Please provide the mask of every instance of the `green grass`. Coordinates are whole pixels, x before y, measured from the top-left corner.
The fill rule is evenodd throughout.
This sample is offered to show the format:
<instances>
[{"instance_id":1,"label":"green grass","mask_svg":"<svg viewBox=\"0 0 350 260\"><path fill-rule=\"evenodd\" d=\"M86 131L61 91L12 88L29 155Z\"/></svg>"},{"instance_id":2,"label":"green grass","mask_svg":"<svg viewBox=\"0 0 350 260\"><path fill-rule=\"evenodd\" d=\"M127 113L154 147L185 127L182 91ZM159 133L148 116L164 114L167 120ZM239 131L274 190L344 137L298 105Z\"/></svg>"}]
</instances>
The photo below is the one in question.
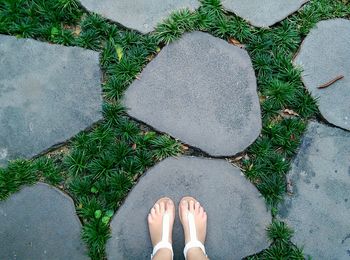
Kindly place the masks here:
<instances>
[{"instance_id":1,"label":"green grass","mask_svg":"<svg viewBox=\"0 0 350 260\"><path fill-rule=\"evenodd\" d=\"M75 0L4 0L0 2L0 33L36 39L62 45L75 46L96 50L101 53L100 63L104 72L103 93L105 102L103 107L104 119L91 130L77 135L62 149L33 160L17 160L10 162L7 168L0 169L0 199L5 199L13 193L19 190L22 185L45 181L68 192L74 200L78 214L83 224L82 238L88 245L90 258L96 259L105 259L105 244L110 234L109 227L110 219L140 175L157 162L169 156L173 156L182 152L181 144L168 136L153 132L128 118L119 102L125 90L141 71L144 66L160 51L163 46L179 38L186 32L197 30L208 32L225 40L234 39L244 44L252 59L258 82L258 91L262 107L263 127L262 133L258 140L245 151L245 155L238 161L246 176L261 191L275 218L278 203L282 201L286 191L285 176L305 130L308 119L318 116L316 103L305 90L300 79L301 70L292 66L291 61L303 38L318 21L338 17L350 18L350 5L347 0L311 0L302 10L269 29L260 29L251 26L241 18L227 12L223 9L219 0L202 0L202 5L195 13L185 9L175 12L157 27L154 33L142 35L109 22L97 15L86 13ZM247 259L303 259L302 250L295 247L290 241L293 232L282 222L275 220L267 230L272 243L269 249ZM293 110L296 115L287 115L282 112L286 109Z\"/></svg>"},{"instance_id":2,"label":"green grass","mask_svg":"<svg viewBox=\"0 0 350 260\"><path fill-rule=\"evenodd\" d=\"M248 260L256 260L260 259L267 260L298 259L304 259L302 250L293 245L290 240L294 232L283 222L276 220L274 220L271 225L267 229L267 233L270 240L272 244L271 244L270 248L256 255L245 258Z\"/></svg>"}]
</instances>

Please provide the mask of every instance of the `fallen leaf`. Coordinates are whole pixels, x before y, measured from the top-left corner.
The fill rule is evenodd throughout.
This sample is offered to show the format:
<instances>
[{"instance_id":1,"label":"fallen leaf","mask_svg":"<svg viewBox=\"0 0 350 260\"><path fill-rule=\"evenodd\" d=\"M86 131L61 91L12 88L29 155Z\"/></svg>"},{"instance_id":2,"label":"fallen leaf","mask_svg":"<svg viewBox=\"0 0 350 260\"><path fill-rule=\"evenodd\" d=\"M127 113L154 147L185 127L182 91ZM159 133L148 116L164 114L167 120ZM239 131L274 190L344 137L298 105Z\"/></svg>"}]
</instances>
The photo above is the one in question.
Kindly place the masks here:
<instances>
[{"instance_id":1,"label":"fallen leaf","mask_svg":"<svg viewBox=\"0 0 350 260\"><path fill-rule=\"evenodd\" d=\"M261 103L265 101L267 98L266 96L259 96L259 100Z\"/></svg>"},{"instance_id":2,"label":"fallen leaf","mask_svg":"<svg viewBox=\"0 0 350 260\"><path fill-rule=\"evenodd\" d=\"M80 26L76 26L74 30L73 29L73 34L77 35L78 37L80 35L81 31L81 27Z\"/></svg>"},{"instance_id":3,"label":"fallen leaf","mask_svg":"<svg viewBox=\"0 0 350 260\"><path fill-rule=\"evenodd\" d=\"M117 45L115 45L115 49L117 54L118 59L120 62L123 56L123 48L121 46Z\"/></svg>"},{"instance_id":4,"label":"fallen leaf","mask_svg":"<svg viewBox=\"0 0 350 260\"><path fill-rule=\"evenodd\" d=\"M283 113L288 115L299 116L299 114L294 111L290 109L285 109L284 108Z\"/></svg>"},{"instance_id":5,"label":"fallen leaf","mask_svg":"<svg viewBox=\"0 0 350 260\"><path fill-rule=\"evenodd\" d=\"M237 40L233 38L230 37L228 40L228 42L234 45L241 45L241 43Z\"/></svg>"},{"instance_id":6,"label":"fallen leaf","mask_svg":"<svg viewBox=\"0 0 350 260\"><path fill-rule=\"evenodd\" d=\"M236 162L242 159L244 156L242 155L243 156L239 156L233 159L234 162Z\"/></svg>"},{"instance_id":7,"label":"fallen leaf","mask_svg":"<svg viewBox=\"0 0 350 260\"><path fill-rule=\"evenodd\" d=\"M190 148L189 147L185 145L181 145L182 150L186 151Z\"/></svg>"},{"instance_id":8,"label":"fallen leaf","mask_svg":"<svg viewBox=\"0 0 350 260\"><path fill-rule=\"evenodd\" d=\"M147 58L148 61L150 61L156 56L152 55L149 55Z\"/></svg>"},{"instance_id":9,"label":"fallen leaf","mask_svg":"<svg viewBox=\"0 0 350 260\"><path fill-rule=\"evenodd\" d=\"M229 43L234 45L240 48L245 48L245 45L241 43L237 40L233 38L229 37L231 38L228 38L228 41Z\"/></svg>"}]
</instances>

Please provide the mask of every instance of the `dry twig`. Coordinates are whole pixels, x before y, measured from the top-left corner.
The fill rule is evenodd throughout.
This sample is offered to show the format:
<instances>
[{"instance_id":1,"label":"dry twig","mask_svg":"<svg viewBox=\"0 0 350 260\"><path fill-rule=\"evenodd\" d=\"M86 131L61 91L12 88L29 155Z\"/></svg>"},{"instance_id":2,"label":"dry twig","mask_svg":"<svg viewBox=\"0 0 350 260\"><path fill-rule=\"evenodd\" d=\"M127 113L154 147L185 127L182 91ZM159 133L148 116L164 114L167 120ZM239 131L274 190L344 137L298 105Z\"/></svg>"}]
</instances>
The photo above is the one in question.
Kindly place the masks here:
<instances>
[{"instance_id":1,"label":"dry twig","mask_svg":"<svg viewBox=\"0 0 350 260\"><path fill-rule=\"evenodd\" d=\"M339 80L343 79L345 77L342 75L340 75L338 76L332 80L318 87L318 89L321 89L326 88L333 84Z\"/></svg>"}]
</instances>

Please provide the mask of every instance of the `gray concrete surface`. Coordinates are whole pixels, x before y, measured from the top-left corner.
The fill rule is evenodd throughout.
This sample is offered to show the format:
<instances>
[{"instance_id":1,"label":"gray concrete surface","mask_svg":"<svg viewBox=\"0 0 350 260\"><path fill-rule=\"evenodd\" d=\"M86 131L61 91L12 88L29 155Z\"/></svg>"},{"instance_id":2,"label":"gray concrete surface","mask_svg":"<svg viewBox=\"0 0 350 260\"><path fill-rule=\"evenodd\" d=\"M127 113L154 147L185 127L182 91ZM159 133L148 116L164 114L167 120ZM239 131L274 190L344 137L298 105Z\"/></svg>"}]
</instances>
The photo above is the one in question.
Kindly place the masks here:
<instances>
[{"instance_id":1,"label":"gray concrete surface","mask_svg":"<svg viewBox=\"0 0 350 260\"><path fill-rule=\"evenodd\" d=\"M19 192L14 194L4 201L0 202L0 259L7 260L65 260L70 259L75 260L88 259L85 246L80 237L81 228L81 224L75 212L75 208L72 199L54 187L41 183L29 187L25 187Z\"/></svg>"},{"instance_id":2,"label":"gray concrete surface","mask_svg":"<svg viewBox=\"0 0 350 260\"><path fill-rule=\"evenodd\" d=\"M257 190L243 175L240 170L224 160L192 157L181 157L179 158L168 158L153 167L143 176L130 193L114 217L111 223L112 237L107 244L107 255L109 260L140 259L149 259L152 249L149 236L146 217L150 209L159 198L165 196L172 198L177 206L182 197L187 195L195 196L205 208L208 215L208 231L206 249L210 259L238 259L258 252L268 247L268 243L265 230L271 221L271 216L266 207L263 199ZM176 217L173 236L175 260L184 258L182 252L184 245L183 232L178 218Z\"/></svg>"},{"instance_id":3,"label":"gray concrete surface","mask_svg":"<svg viewBox=\"0 0 350 260\"><path fill-rule=\"evenodd\" d=\"M102 118L101 73L99 67L99 53L79 48L59 46L28 39L17 39L11 36L0 35L0 165L5 165L9 159L14 159L20 157L29 158L49 148L54 145L65 141L92 124Z\"/></svg>"},{"instance_id":4,"label":"gray concrete surface","mask_svg":"<svg viewBox=\"0 0 350 260\"><path fill-rule=\"evenodd\" d=\"M88 10L99 14L130 29L134 29L142 33L148 33L154 30L157 24L161 22L166 18L174 11L186 8L193 10L199 7L200 4L198 0L154 0L150 1L140 0L117 0L119 1L111 0L80 0L81 4Z\"/></svg>"},{"instance_id":5,"label":"gray concrete surface","mask_svg":"<svg viewBox=\"0 0 350 260\"><path fill-rule=\"evenodd\" d=\"M315 122L311 122L304 137L299 151L292 165L291 171L288 175L293 187L293 194L285 198L285 202L280 206L280 217L284 219L295 231L292 241L300 247L304 246L304 253L308 256L312 256L312 259L343 260L350 258L350 223L349 219L350 213L350 133L341 129L329 127Z\"/></svg>"},{"instance_id":6,"label":"gray concrete surface","mask_svg":"<svg viewBox=\"0 0 350 260\"><path fill-rule=\"evenodd\" d=\"M313 97L317 98L320 111L324 118L329 122L344 129L350 130L350 21L345 19L335 19L320 22L313 28L305 39L295 60L294 63L303 69L302 79L306 87ZM340 75L344 75L343 79L328 87L323 89L318 89L319 86L330 81Z\"/></svg>"},{"instance_id":7,"label":"gray concrete surface","mask_svg":"<svg viewBox=\"0 0 350 260\"><path fill-rule=\"evenodd\" d=\"M242 151L252 143L258 136L261 130L261 119L260 106L257 93L256 79L248 52L203 32L193 32L184 35L181 39L163 48L156 58L147 65L140 76L140 80L135 80L125 93L124 103L129 110L129 115L152 126L160 131L165 132L192 146L196 147L214 156L230 156Z\"/></svg>"},{"instance_id":8,"label":"gray concrete surface","mask_svg":"<svg viewBox=\"0 0 350 260\"><path fill-rule=\"evenodd\" d=\"M253 25L259 27L267 27L279 22L291 14L295 12L305 3L310 0L221 0L222 4L226 10L230 11L241 17L249 22Z\"/></svg>"}]
</instances>

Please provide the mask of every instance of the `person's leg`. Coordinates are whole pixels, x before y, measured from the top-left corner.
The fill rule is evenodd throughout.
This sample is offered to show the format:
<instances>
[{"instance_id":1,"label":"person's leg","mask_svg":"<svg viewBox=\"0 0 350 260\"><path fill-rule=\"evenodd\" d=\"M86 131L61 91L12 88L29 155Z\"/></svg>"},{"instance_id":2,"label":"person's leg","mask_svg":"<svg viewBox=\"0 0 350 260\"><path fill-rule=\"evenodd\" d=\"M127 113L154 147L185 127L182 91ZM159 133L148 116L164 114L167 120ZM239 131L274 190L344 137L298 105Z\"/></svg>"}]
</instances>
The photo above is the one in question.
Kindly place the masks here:
<instances>
[{"instance_id":1,"label":"person's leg","mask_svg":"<svg viewBox=\"0 0 350 260\"><path fill-rule=\"evenodd\" d=\"M153 247L154 247L160 242L165 239L162 237L163 233L163 222L165 214L167 213L169 222L169 236L167 241L171 244L172 242L172 232L175 215L175 208L174 204L172 200L168 198L163 198L158 200L155 204L150 211L148 215L148 223L150 235ZM168 248L160 248L153 257L152 260L172 260L172 251Z\"/></svg>"},{"instance_id":2,"label":"person's leg","mask_svg":"<svg viewBox=\"0 0 350 260\"><path fill-rule=\"evenodd\" d=\"M194 216L194 220L196 232L197 240L201 242L204 246L206 236L207 220L207 215L204 209L197 200L191 197L186 197L181 200L179 207L179 213L181 224L182 222L185 238L185 245L191 240L188 213L189 211ZM208 260L208 258L201 248L197 247L189 249L187 253L187 260Z\"/></svg>"}]
</instances>

